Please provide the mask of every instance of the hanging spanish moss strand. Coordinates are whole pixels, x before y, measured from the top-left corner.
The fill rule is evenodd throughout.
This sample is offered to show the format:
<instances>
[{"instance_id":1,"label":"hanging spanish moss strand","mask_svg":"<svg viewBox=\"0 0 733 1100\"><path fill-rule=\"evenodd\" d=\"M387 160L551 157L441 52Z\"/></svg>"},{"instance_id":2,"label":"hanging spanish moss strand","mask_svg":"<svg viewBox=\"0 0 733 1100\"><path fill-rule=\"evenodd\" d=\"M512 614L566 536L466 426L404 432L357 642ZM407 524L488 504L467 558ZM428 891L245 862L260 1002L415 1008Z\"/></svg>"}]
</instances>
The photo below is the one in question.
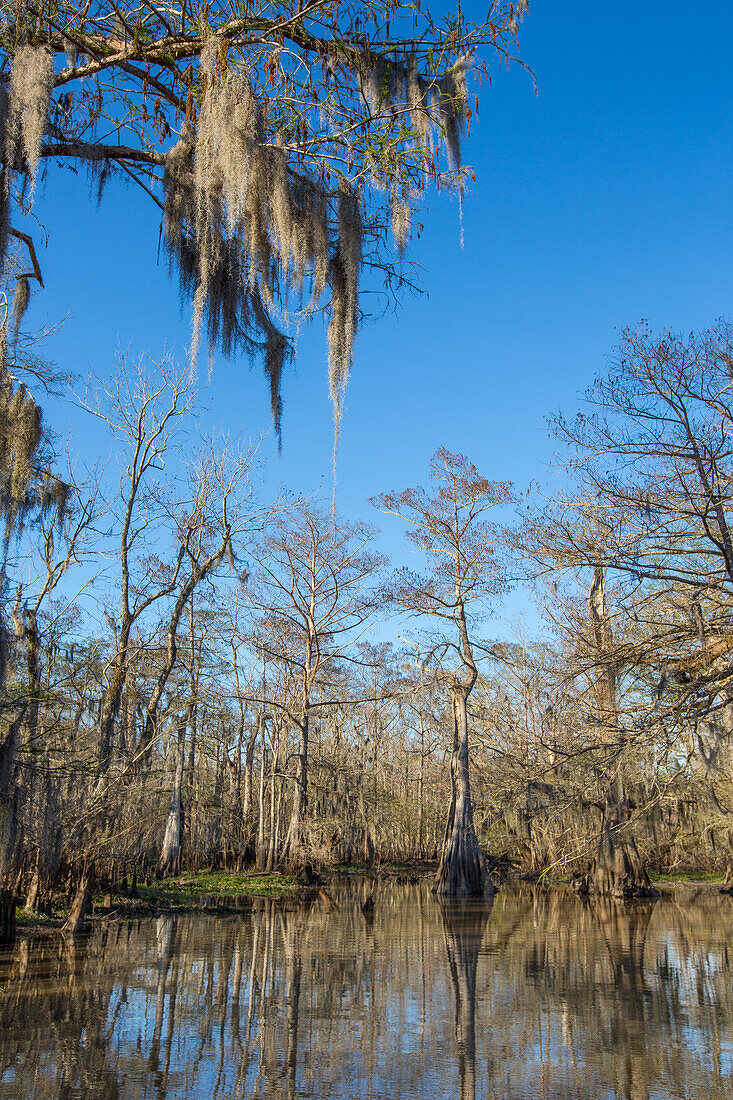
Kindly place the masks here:
<instances>
[{"instance_id":1,"label":"hanging spanish moss strand","mask_svg":"<svg viewBox=\"0 0 733 1100\"><path fill-rule=\"evenodd\" d=\"M387 57L377 55L364 77L363 88L365 99L373 116L379 115L385 104L390 106L390 91L395 88L397 83L390 74L390 70L395 67Z\"/></svg>"},{"instance_id":2,"label":"hanging spanish moss strand","mask_svg":"<svg viewBox=\"0 0 733 1100\"><path fill-rule=\"evenodd\" d=\"M412 220L412 209L409 202L392 193L390 197L390 205L391 225L394 242L400 257L404 257L405 252L410 239Z\"/></svg>"},{"instance_id":3,"label":"hanging spanish moss strand","mask_svg":"<svg viewBox=\"0 0 733 1100\"><path fill-rule=\"evenodd\" d=\"M27 277L21 276L16 279L16 283L12 305L13 329L13 338L17 341L20 326L28 305L30 298L30 285Z\"/></svg>"},{"instance_id":4,"label":"hanging spanish moss strand","mask_svg":"<svg viewBox=\"0 0 733 1100\"><path fill-rule=\"evenodd\" d=\"M7 165L11 169L16 165L18 154L22 149L27 165L32 188L35 182L42 140L48 121L50 99L54 80L53 57L45 48L26 45L19 47L14 56L10 78L10 87L6 141L6 153Z\"/></svg>"},{"instance_id":5,"label":"hanging spanish moss strand","mask_svg":"<svg viewBox=\"0 0 733 1100\"><path fill-rule=\"evenodd\" d=\"M182 298L194 297L194 336L196 345L202 322L205 317L210 347L218 342L227 357L243 351L249 356L254 355L260 345L248 334L249 306L244 288L247 272L238 243L228 239L223 220L223 209L219 196L212 195L207 219L201 216L200 193L196 186L194 166L196 139L193 123L185 121L179 140L166 157L163 185L164 193L164 238L170 266L178 271Z\"/></svg>"},{"instance_id":6,"label":"hanging spanish moss strand","mask_svg":"<svg viewBox=\"0 0 733 1100\"><path fill-rule=\"evenodd\" d=\"M4 542L6 547L14 527L21 518L27 504L27 491L32 479L32 465L42 438L41 411L22 385L17 385L4 361L0 367L0 510L5 522ZM3 324L3 343L6 343L6 324Z\"/></svg>"},{"instance_id":7,"label":"hanging spanish moss strand","mask_svg":"<svg viewBox=\"0 0 733 1100\"><path fill-rule=\"evenodd\" d=\"M205 324L210 347L219 344L227 356L243 349L249 356L259 352L270 385L273 420L279 436L282 409L280 379L292 346L271 319L296 294L300 295L300 310L310 314L330 287L329 384L338 440L344 393L352 365L358 318L358 290L362 251L362 202L347 182L340 185L336 201L336 241L330 245L329 198L323 186L290 168L285 140L276 134L270 143L265 143L263 122L247 68L229 68L223 43L212 35L203 46L199 68L201 103L197 124L185 122L179 140L166 157L163 186L165 239L170 261L178 268L182 291L194 298L192 361L197 355L202 328ZM435 128L440 129L451 171L460 171L460 140L467 113L466 80L469 58L460 58L444 75L428 80L418 72L416 56L403 55L395 60L374 56L363 76L363 93L373 113L410 121L427 166ZM402 256L410 240L412 212L408 194L417 185L405 179L401 192L394 188L390 198L391 227L397 252ZM310 300L303 305L303 290L310 288ZM374 165L375 182L379 183L379 165Z\"/></svg>"},{"instance_id":8,"label":"hanging spanish moss strand","mask_svg":"<svg viewBox=\"0 0 733 1100\"><path fill-rule=\"evenodd\" d=\"M445 145L446 154L451 171L456 172L461 169L461 140L465 125L467 113L467 93L466 74L471 58L463 57L458 60L455 65L442 76L438 82L438 104L440 123Z\"/></svg>"},{"instance_id":9,"label":"hanging spanish moss strand","mask_svg":"<svg viewBox=\"0 0 733 1100\"><path fill-rule=\"evenodd\" d=\"M413 54L408 57L388 58L384 56L375 56L363 79L363 94L373 116L390 114L395 118L407 116L415 133L417 147L423 151L426 180L431 153L434 149L434 129L439 128L450 172L459 172L461 167L461 140L467 116L467 94L466 75L472 59L468 55L458 58L453 66L440 76L428 80L418 72L417 57ZM526 1L522 8L522 15L527 6ZM378 172L373 169L373 175L378 176Z\"/></svg>"},{"instance_id":10,"label":"hanging spanish moss strand","mask_svg":"<svg viewBox=\"0 0 733 1100\"><path fill-rule=\"evenodd\" d=\"M429 109L429 86L426 80L419 74L416 55L412 54L409 59L407 67L406 100L411 122L418 136L418 142L426 155L433 147L433 127Z\"/></svg>"},{"instance_id":11,"label":"hanging spanish moss strand","mask_svg":"<svg viewBox=\"0 0 733 1100\"><path fill-rule=\"evenodd\" d=\"M69 499L69 488L38 464L42 449L43 435L41 410L26 389L9 371L7 361L7 319L0 324L0 515L4 519L3 551L5 555L13 532L21 529L27 515L55 513L56 522L60 522L65 514Z\"/></svg>"},{"instance_id":12,"label":"hanging spanish moss strand","mask_svg":"<svg viewBox=\"0 0 733 1100\"><path fill-rule=\"evenodd\" d=\"M272 323L256 289L252 290L251 299L256 321L265 334L264 372L269 382L270 390L271 411L279 452L282 446L282 411L281 380L286 361L292 358L293 350L291 343Z\"/></svg>"},{"instance_id":13,"label":"hanging spanish moss strand","mask_svg":"<svg viewBox=\"0 0 733 1100\"><path fill-rule=\"evenodd\" d=\"M189 295L195 287L197 268L197 260L194 233L195 219L195 196L193 182L193 158L195 139L195 128L192 122L184 121L179 140L166 155L163 181L164 203L164 217L163 224L165 243L169 258L169 266L177 268L182 294Z\"/></svg>"},{"instance_id":14,"label":"hanging spanish moss strand","mask_svg":"<svg viewBox=\"0 0 733 1100\"><path fill-rule=\"evenodd\" d=\"M510 23L510 30L514 33L518 32L519 25L529 8L529 0L518 0L514 6Z\"/></svg>"},{"instance_id":15,"label":"hanging spanish moss strand","mask_svg":"<svg viewBox=\"0 0 733 1100\"><path fill-rule=\"evenodd\" d=\"M319 303L327 287L329 263L328 201L323 189L304 177L295 175L290 178L293 217L296 225L295 239L297 243L294 249L296 256L294 276L294 287L301 288L307 272L311 274L312 289L310 302L306 307L307 313Z\"/></svg>"},{"instance_id":16,"label":"hanging spanish moss strand","mask_svg":"<svg viewBox=\"0 0 733 1100\"><path fill-rule=\"evenodd\" d=\"M433 122L430 111L429 98L430 83L419 73L416 55L412 54L406 59L402 56L394 60L381 55L374 56L368 69L363 78L363 94L373 116L390 114L395 118L405 114L416 133L418 146L426 150L432 147Z\"/></svg>"},{"instance_id":17,"label":"hanging spanish moss strand","mask_svg":"<svg viewBox=\"0 0 733 1100\"><path fill-rule=\"evenodd\" d=\"M362 256L362 217L359 196L344 181L340 187L338 203L338 242L331 264L330 274L331 296L331 317L328 329L329 357L329 381L330 395L334 410L335 438L338 442L344 392L347 384L353 360L353 351L358 322L358 296L359 278Z\"/></svg>"}]
</instances>

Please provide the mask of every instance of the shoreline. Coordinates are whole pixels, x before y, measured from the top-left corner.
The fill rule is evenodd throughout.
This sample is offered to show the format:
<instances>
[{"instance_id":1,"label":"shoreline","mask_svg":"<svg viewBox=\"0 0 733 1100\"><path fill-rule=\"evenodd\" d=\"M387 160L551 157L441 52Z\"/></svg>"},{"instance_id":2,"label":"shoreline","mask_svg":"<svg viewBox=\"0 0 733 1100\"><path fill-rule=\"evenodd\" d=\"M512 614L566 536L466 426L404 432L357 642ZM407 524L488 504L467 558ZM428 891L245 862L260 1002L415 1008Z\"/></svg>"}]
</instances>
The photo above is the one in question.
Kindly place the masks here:
<instances>
[{"instance_id":1,"label":"shoreline","mask_svg":"<svg viewBox=\"0 0 733 1100\"><path fill-rule=\"evenodd\" d=\"M314 882L306 882L294 876L276 872L193 872L147 884L138 884L136 898L128 893L111 894L111 904L105 905L100 894L94 898L87 920L90 931L104 924L120 920L144 919L166 915L201 913L224 916L250 911L259 902L270 900L279 904L302 900L326 890L330 878L366 878L402 884L416 884L433 876L437 867L436 861L415 860L380 864L340 864L328 869ZM677 889L715 891L726 897L728 888L722 876L699 871L680 875L650 874L650 880L661 896L670 896ZM60 908L50 916L36 914L19 907L16 918L16 939L61 934L69 909ZM544 878L540 875L519 875L506 877L497 889L523 884L549 889L568 888L573 883L570 878Z\"/></svg>"}]
</instances>

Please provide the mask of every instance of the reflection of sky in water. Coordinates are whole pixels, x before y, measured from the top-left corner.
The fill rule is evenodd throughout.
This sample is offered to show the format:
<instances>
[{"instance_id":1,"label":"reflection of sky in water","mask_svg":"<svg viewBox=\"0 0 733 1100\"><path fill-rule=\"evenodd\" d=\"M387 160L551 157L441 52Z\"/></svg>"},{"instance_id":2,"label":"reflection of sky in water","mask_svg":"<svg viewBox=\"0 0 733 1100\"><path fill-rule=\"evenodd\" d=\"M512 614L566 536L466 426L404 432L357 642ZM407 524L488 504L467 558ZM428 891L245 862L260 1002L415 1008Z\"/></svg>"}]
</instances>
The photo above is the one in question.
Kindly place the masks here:
<instances>
[{"instance_id":1,"label":"reflection of sky in water","mask_svg":"<svg viewBox=\"0 0 733 1100\"><path fill-rule=\"evenodd\" d=\"M0 1100L194 1100L289 1097L293 1100L439 1100L443 1098L637 1100L712 1100L733 1095L733 973L728 951L733 941L733 906L714 891L628 908L609 902L587 903L559 892L502 891L491 909L442 909L424 888L377 882L374 916L361 915L363 883L336 879L331 892L339 907L335 912L316 896L305 906L256 903L251 912L229 918L190 916L108 925L74 947L51 943L19 944L0 961Z\"/></svg>"}]
</instances>

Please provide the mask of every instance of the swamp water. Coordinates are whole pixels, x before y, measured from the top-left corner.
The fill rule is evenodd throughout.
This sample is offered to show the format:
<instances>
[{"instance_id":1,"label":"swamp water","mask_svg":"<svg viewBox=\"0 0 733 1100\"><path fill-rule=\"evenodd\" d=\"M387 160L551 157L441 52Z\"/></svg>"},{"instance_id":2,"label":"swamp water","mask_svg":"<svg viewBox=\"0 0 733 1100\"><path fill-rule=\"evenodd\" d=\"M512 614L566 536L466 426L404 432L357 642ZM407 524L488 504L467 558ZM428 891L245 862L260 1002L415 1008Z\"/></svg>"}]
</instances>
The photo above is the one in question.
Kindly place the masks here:
<instances>
[{"instance_id":1,"label":"swamp water","mask_svg":"<svg viewBox=\"0 0 733 1100\"><path fill-rule=\"evenodd\" d=\"M303 1100L475 1100L706 1098L733 1097L733 900L712 891L679 890L675 897L633 906L607 901L587 902L559 890L504 888L493 901L443 904L431 896L428 885L337 878L327 892L299 902L254 901L238 914L164 916L144 920L111 922L75 943L53 940L25 941L0 954L0 1100L232 1100L282 1097ZM374 890L374 910L364 915L360 905Z\"/></svg>"}]
</instances>

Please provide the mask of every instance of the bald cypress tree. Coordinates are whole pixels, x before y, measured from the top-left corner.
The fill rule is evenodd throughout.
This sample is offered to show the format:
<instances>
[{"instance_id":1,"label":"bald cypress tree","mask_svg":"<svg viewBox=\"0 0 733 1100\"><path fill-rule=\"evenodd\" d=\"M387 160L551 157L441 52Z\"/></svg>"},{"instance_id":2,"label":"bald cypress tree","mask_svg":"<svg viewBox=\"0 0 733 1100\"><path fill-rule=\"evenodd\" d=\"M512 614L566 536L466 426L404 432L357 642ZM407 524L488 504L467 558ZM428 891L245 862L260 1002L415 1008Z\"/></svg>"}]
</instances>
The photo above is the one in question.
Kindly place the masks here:
<instances>
[{"instance_id":1,"label":"bald cypress tree","mask_svg":"<svg viewBox=\"0 0 733 1100\"><path fill-rule=\"evenodd\" d=\"M402 518L408 524L408 538L423 552L429 569L420 576L404 570L395 576L391 595L398 606L436 625L420 642L426 650L421 662L449 685L453 714L453 734L451 750L451 793L438 872L433 886L436 893L451 896L467 896L494 892L474 826L470 776L469 699L477 681L479 653L474 627L481 610L504 589L504 577L501 562L495 553L497 531L487 518L487 513L509 497L509 485L488 481L465 457L440 448L430 462L430 485L381 495L372 501L379 507Z\"/></svg>"}]
</instances>

